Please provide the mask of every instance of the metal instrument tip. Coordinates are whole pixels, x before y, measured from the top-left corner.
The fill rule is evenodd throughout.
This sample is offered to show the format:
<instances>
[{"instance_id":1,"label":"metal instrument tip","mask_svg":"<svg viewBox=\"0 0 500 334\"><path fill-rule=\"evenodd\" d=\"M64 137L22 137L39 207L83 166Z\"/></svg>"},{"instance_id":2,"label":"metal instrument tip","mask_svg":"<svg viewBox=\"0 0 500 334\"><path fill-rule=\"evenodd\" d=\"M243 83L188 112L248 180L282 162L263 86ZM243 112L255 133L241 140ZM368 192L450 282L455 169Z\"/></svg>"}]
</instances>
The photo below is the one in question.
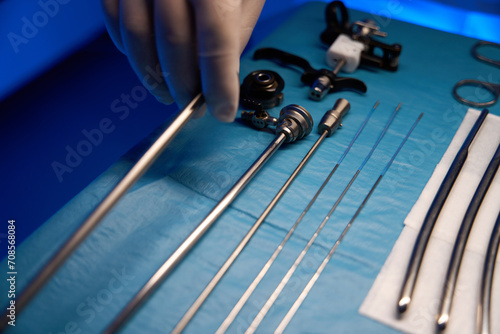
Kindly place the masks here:
<instances>
[{"instance_id":1,"label":"metal instrument tip","mask_svg":"<svg viewBox=\"0 0 500 334\"><path fill-rule=\"evenodd\" d=\"M408 306L411 301L411 298L407 296L401 298L398 304L398 309L399 313L403 313L407 310Z\"/></svg>"},{"instance_id":2,"label":"metal instrument tip","mask_svg":"<svg viewBox=\"0 0 500 334\"><path fill-rule=\"evenodd\" d=\"M444 313L440 315L437 321L437 326L439 331L443 331L445 329L449 319L449 315L446 313Z\"/></svg>"}]
</instances>

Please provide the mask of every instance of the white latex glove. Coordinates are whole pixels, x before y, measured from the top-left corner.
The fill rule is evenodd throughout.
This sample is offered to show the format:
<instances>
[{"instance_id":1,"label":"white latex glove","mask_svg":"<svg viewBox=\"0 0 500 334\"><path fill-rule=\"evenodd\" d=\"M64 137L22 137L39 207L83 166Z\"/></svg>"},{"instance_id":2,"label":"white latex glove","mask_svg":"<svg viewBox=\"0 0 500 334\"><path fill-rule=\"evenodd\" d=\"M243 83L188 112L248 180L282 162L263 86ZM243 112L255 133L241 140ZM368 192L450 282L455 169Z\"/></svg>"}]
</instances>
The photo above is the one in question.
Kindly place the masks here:
<instances>
[{"instance_id":1,"label":"white latex glove","mask_svg":"<svg viewBox=\"0 0 500 334\"><path fill-rule=\"evenodd\" d=\"M161 102L169 104L175 101L181 108L188 104L201 89L205 98L209 111L221 121L230 122L234 120L238 106L239 88L239 58L249 39L263 6L265 0L102 0L109 34L120 51L126 54L133 68L147 89ZM196 116L202 116L205 110L200 110Z\"/></svg>"}]
</instances>

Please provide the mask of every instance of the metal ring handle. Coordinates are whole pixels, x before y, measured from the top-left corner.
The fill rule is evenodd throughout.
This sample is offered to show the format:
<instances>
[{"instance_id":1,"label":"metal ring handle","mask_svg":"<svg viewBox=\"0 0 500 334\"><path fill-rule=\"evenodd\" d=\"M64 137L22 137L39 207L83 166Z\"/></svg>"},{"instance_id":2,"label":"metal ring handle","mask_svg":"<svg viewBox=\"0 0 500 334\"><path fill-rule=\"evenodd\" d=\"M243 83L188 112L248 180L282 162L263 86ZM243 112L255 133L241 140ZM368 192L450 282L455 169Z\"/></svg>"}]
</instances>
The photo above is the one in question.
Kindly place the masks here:
<instances>
[{"instance_id":1,"label":"metal ring handle","mask_svg":"<svg viewBox=\"0 0 500 334\"><path fill-rule=\"evenodd\" d=\"M492 46L498 48L500 48L500 44L484 41L480 41L475 44L472 48L472 52L473 56L480 60L500 67L500 60L496 60L491 58L489 58L479 53L478 49L483 46Z\"/></svg>"},{"instance_id":2,"label":"metal ring handle","mask_svg":"<svg viewBox=\"0 0 500 334\"><path fill-rule=\"evenodd\" d=\"M470 79L460 80L454 87L453 90L453 94L456 100L469 106L474 107L487 107L492 105L496 103L500 95L500 85L498 85L482 81ZM494 97L492 100L484 102L477 102L469 100L464 98L458 94L458 88L462 87L467 86L479 87L487 90L492 93Z\"/></svg>"}]
</instances>

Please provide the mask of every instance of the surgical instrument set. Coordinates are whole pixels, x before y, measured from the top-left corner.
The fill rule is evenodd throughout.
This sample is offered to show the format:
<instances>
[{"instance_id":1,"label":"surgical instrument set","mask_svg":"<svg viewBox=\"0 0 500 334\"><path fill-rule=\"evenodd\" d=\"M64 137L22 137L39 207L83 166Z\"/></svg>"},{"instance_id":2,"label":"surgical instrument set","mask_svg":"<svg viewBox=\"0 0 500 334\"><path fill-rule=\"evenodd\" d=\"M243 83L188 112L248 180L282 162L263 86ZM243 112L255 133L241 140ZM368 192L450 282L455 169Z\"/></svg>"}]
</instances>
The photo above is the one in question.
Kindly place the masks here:
<instances>
[{"instance_id":1,"label":"surgical instrument set","mask_svg":"<svg viewBox=\"0 0 500 334\"><path fill-rule=\"evenodd\" d=\"M411 301L413 292L426 247L435 224L447 198L468 156L468 151L475 137L488 114L488 110L484 109L479 116L453 161L433 200L424 220L415 243L404 279L402 288L399 296L397 308L400 314L406 311Z\"/></svg>"},{"instance_id":2,"label":"surgical instrument set","mask_svg":"<svg viewBox=\"0 0 500 334\"><path fill-rule=\"evenodd\" d=\"M338 206L372 155L386 133L400 108L401 102L395 109L370 151L352 177L330 210L309 240L281 281L271 295L252 322L246 332L246 334L254 333L267 313L283 290L289 281L291 277L302 261L310 248L328 221L331 216Z\"/></svg>"},{"instance_id":3,"label":"surgical instrument set","mask_svg":"<svg viewBox=\"0 0 500 334\"><path fill-rule=\"evenodd\" d=\"M487 162L475 158L484 141L498 145L498 124L488 114L472 145L470 155L432 231L409 308L403 315L395 308L420 225L450 163L479 113L456 102L451 93L455 83L468 78L495 84L496 68L470 56L475 39L425 28L380 14L401 8L387 7L372 13L341 7L341 1L311 2L265 20L241 55L239 73L233 73L231 106L235 106L239 83L239 114L233 123L221 124L209 109L202 119L190 120L162 154L111 210L71 253L20 313L16 327L5 332L52 332L151 333L242 333L256 320L255 333L332 333L369 333L436 331L437 313L456 233L471 198ZM37 220L41 227L20 247L18 291L27 288L32 279L147 150L168 124L145 137L177 108L159 104L125 67L126 57L99 87L104 92L80 109L97 109L116 126L113 136L104 135L103 145L96 147L65 179L63 187L78 179L77 195L57 206L58 187L36 189L37 194L48 189L58 212L47 209L46 218ZM491 278L492 268L499 260L500 215L486 260L477 250L485 251L498 210L492 192L498 192L498 171L468 237L460 267L455 267L457 283L446 333L473 332L474 317L483 318L482 327L497 332L497 277ZM294 135L296 130L276 130L282 108L294 102L314 118L314 130L299 143L287 145L282 135ZM92 118L87 124L74 117L75 129L68 124L60 131L79 135L57 142L57 132L51 138L55 148L46 147L41 167L50 170L52 159L64 162L66 144L76 150L88 132L99 128ZM81 100L48 96L53 102L40 112L54 105L81 107ZM106 171L87 167L104 155L113 157ZM117 97L130 114L125 123L111 105ZM122 101L122 94L144 98L134 108ZM477 87L457 88L457 94L471 100ZM342 46L356 45L354 56L336 53ZM268 50L286 50L278 58L264 57ZM477 48L478 56L491 54L485 43ZM482 299L477 298L484 261ZM343 97L350 102L349 112L340 105ZM382 138L381 133L395 111L395 115ZM115 274L125 275L124 281L115 281ZM241 180L253 168L249 181ZM295 53L302 61L289 61ZM320 118L329 108L332 115ZM215 8L224 15L228 8ZM342 86L358 79L350 88ZM271 33L270 25L281 26ZM18 177L29 180L25 171ZM87 181L80 173L93 177ZM264 130L256 132L247 125ZM493 107L489 114L500 113ZM126 143L119 135L128 135Z\"/></svg>"},{"instance_id":4,"label":"surgical instrument set","mask_svg":"<svg viewBox=\"0 0 500 334\"><path fill-rule=\"evenodd\" d=\"M110 333L117 331L142 304L160 285L170 274L177 265L215 222L222 213L232 202L259 170L284 142L290 143L303 138L311 132L313 125L313 121L311 116L307 110L300 106L296 105L288 105L281 110L280 115L276 129L276 135L274 139L264 151L218 203L203 220L180 245L132 299L108 327L105 332Z\"/></svg>"},{"instance_id":5,"label":"surgical instrument set","mask_svg":"<svg viewBox=\"0 0 500 334\"><path fill-rule=\"evenodd\" d=\"M351 148L365 127L377 107L379 103L378 100L370 111L352 139L348 146L338 161L328 175L318 190L308 204L292 227L289 230L279 245L253 281L238 301L229 314L217 330L217 334L221 334L225 332L234 320L251 295L265 275L283 248L285 244L290 238L295 231L297 227L321 193L341 164L349 152Z\"/></svg>"},{"instance_id":6,"label":"surgical instrument set","mask_svg":"<svg viewBox=\"0 0 500 334\"><path fill-rule=\"evenodd\" d=\"M301 293L287 313L276 329L275 333L282 333L286 328L316 282L333 255L355 220L358 216L365 205L386 173L415 128L423 116L422 112L413 124L401 143L387 164L358 208L353 216L337 239L327 255L322 262Z\"/></svg>"},{"instance_id":7,"label":"surgical instrument set","mask_svg":"<svg viewBox=\"0 0 500 334\"><path fill-rule=\"evenodd\" d=\"M178 333L182 332L204 302L223 277L227 271L245 247L277 203L309 160L325 138L331 136L341 123L343 117L350 109L350 105L348 101L344 99L338 99L332 109L325 113L318 126L318 130L320 136L294 171L250 229L206 287L185 314L171 333Z\"/></svg>"}]
</instances>

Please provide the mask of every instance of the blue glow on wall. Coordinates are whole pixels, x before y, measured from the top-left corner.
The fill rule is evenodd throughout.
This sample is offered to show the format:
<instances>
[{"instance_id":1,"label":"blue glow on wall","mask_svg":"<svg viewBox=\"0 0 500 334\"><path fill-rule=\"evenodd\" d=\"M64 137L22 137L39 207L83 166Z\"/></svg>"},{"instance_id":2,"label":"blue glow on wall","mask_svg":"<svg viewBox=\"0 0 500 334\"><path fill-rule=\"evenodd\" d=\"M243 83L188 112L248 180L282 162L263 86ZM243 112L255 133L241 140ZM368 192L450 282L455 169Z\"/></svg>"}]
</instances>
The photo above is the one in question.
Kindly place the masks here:
<instances>
[{"instance_id":1,"label":"blue glow on wall","mask_svg":"<svg viewBox=\"0 0 500 334\"><path fill-rule=\"evenodd\" d=\"M467 1L463 0L438 0L434 1L414 0L343 0L346 7L377 15L408 22L435 29L484 40L500 43L500 0ZM284 2L277 0L267 0L266 6L267 12L262 15L271 15L283 10ZM298 6L311 0L290 0L285 3L287 7Z\"/></svg>"}]
</instances>

